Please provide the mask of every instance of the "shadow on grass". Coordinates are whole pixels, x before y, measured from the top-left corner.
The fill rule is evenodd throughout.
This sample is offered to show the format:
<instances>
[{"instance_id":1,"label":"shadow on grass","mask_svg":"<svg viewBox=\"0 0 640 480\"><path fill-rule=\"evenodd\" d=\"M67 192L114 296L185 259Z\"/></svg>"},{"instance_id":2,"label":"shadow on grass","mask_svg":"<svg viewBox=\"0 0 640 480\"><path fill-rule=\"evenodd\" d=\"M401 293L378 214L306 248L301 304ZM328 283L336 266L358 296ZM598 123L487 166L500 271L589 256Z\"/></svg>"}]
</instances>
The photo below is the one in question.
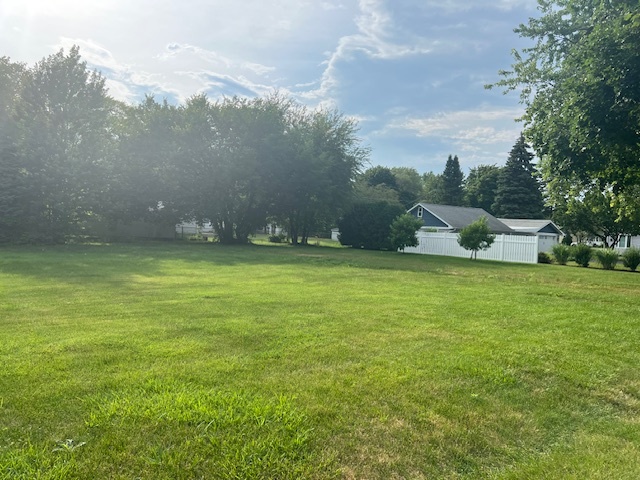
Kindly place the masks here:
<instances>
[{"instance_id":1,"label":"shadow on grass","mask_svg":"<svg viewBox=\"0 0 640 480\"><path fill-rule=\"evenodd\" d=\"M99 244L84 244L53 246L25 246L0 248L0 274L53 279L68 283L124 284L135 277L174 275L175 271L167 268L169 264L182 263L185 271L212 268L242 266L291 266L329 268L347 268L417 272L434 275L463 275L484 277L488 275L528 275L551 266L529 265L459 258L316 246L260 245L253 244L228 246L209 243L164 242L147 242L143 243Z\"/></svg>"}]
</instances>

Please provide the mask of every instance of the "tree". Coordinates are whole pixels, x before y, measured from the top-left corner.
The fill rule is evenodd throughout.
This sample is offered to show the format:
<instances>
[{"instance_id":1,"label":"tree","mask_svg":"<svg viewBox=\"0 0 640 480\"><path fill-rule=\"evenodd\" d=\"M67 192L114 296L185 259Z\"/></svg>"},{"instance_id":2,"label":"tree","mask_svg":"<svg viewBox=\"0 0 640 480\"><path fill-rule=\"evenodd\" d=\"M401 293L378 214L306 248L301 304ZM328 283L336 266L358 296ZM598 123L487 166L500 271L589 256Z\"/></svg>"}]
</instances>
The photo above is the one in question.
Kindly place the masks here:
<instances>
[{"instance_id":1,"label":"tree","mask_svg":"<svg viewBox=\"0 0 640 480\"><path fill-rule=\"evenodd\" d=\"M393 167L391 170L396 180L397 190L400 201L407 210L423 199L423 186L421 176L414 168L406 167Z\"/></svg>"},{"instance_id":2,"label":"tree","mask_svg":"<svg viewBox=\"0 0 640 480\"><path fill-rule=\"evenodd\" d=\"M17 125L15 118L17 100L23 87L23 83L25 79L25 69L23 65L11 62L8 57L0 57L0 213L0 243L14 239L20 227L23 202L28 195L26 178L19 162L16 145L17 133Z\"/></svg>"},{"instance_id":3,"label":"tree","mask_svg":"<svg viewBox=\"0 0 640 480\"><path fill-rule=\"evenodd\" d=\"M348 206L353 194L355 177L368 155L368 149L361 147L357 135L357 125L353 120L347 119L335 111L321 111L309 112L300 106L288 113L297 117L293 128L289 128L281 141L288 141L291 163L282 160L282 165L289 171L281 171L286 181L280 186L280 191L286 191L290 194L278 198L287 198L286 206L280 205L280 213L279 218L284 221L292 244L307 244L310 234L319 230L327 230L337 222L341 212ZM297 173L293 179L289 176L294 172ZM274 183L278 183L279 179L273 178Z\"/></svg>"},{"instance_id":4,"label":"tree","mask_svg":"<svg viewBox=\"0 0 640 480\"><path fill-rule=\"evenodd\" d=\"M495 235L491 234L486 217L480 217L479 219L460 230L458 234L458 244L465 249L471 251L471 259L477 258L477 250L485 250L490 247L495 239Z\"/></svg>"},{"instance_id":5,"label":"tree","mask_svg":"<svg viewBox=\"0 0 640 480\"><path fill-rule=\"evenodd\" d=\"M405 212L403 206L390 204L385 202L377 203L357 203L348 210L338 222L338 227L340 231L340 244L349 245L355 248L361 248L373 250L389 250L393 248L390 241L391 224L394 219Z\"/></svg>"},{"instance_id":6,"label":"tree","mask_svg":"<svg viewBox=\"0 0 640 480\"><path fill-rule=\"evenodd\" d=\"M382 166L376 166L365 171L362 175L362 180L370 186L384 185L392 189L397 190L396 177L390 168Z\"/></svg>"},{"instance_id":7,"label":"tree","mask_svg":"<svg viewBox=\"0 0 640 480\"><path fill-rule=\"evenodd\" d=\"M407 213L395 218L390 227L390 241L391 245L394 250L401 250L403 253L406 246L418 246L418 240L415 232L423 225L422 221Z\"/></svg>"},{"instance_id":8,"label":"tree","mask_svg":"<svg viewBox=\"0 0 640 480\"><path fill-rule=\"evenodd\" d=\"M624 210L616 203L619 197L610 190L602 192L594 186L592 189L575 192L563 202L562 206L557 204L553 217L565 228L578 236L599 238L607 248L613 248L619 241L622 234L635 235L640 233L640 223L637 218L640 213L640 202L636 197L635 202L636 208Z\"/></svg>"},{"instance_id":9,"label":"tree","mask_svg":"<svg viewBox=\"0 0 640 480\"><path fill-rule=\"evenodd\" d=\"M543 218L544 205L538 182L533 175L535 170L531 162L533 155L529 150L522 133L511 151L509 157L498 178L497 188L492 209L495 214L501 217L531 219Z\"/></svg>"},{"instance_id":10,"label":"tree","mask_svg":"<svg viewBox=\"0 0 640 480\"><path fill-rule=\"evenodd\" d=\"M15 179L14 202L19 208L14 209L13 240L22 241L63 242L68 235L79 232L81 223L101 200L110 161L112 141L110 117L113 104L105 89L105 79L95 72L89 72L85 62L81 61L77 47L72 47L66 55L63 50L44 59L26 72L13 115L14 128L9 146L5 145L10 151L11 162L20 166L18 174L11 177Z\"/></svg>"},{"instance_id":11,"label":"tree","mask_svg":"<svg viewBox=\"0 0 640 480\"><path fill-rule=\"evenodd\" d=\"M616 194L640 183L640 144L638 140L640 120L640 93L638 75L640 68L640 4L636 1L564 0L538 0L541 17L530 19L527 25L520 25L515 31L522 37L531 39L536 43L522 52L514 52L515 62L511 71L500 72L505 77L494 85L513 90L521 87L521 99L527 109L524 117L527 127L525 132L537 154L547 164L545 180L562 177L587 187L597 181L602 189L611 188Z\"/></svg>"},{"instance_id":12,"label":"tree","mask_svg":"<svg viewBox=\"0 0 640 480\"><path fill-rule=\"evenodd\" d=\"M182 219L188 209L184 204L179 204L177 197L194 190L193 184L185 185L185 176L192 170L182 158L178 158L178 152L185 153L197 145L194 139L179 145L179 137L184 135L185 129L182 109L169 105L167 101L159 102L152 96L148 96L139 104L135 106L119 104L112 119L115 124L113 128L118 141L114 149L115 159L109 170L108 179L108 187L104 194L104 200L93 210L102 217L110 229L116 224L126 224L136 221L174 225Z\"/></svg>"},{"instance_id":13,"label":"tree","mask_svg":"<svg viewBox=\"0 0 640 480\"><path fill-rule=\"evenodd\" d=\"M465 204L470 207L481 208L494 215L493 206L495 199L501 168L495 165L479 165L470 170L469 174L465 181L464 189L465 195Z\"/></svg>"},{"instance_id":14,"label":"tree","mask_svg":"<svg viewBox=\"0 0 640 480\"><path fill-rule=\"evenodd\" d=\"M442 175L436 174L432 172L428 172L422 175L423 189L423 195L422 199L425 203L438 204L443 204L443 182Z\"/></svg>"},{"instance_id":15,"label":"tree","mask_svg":"<svg viewBox=\"0 0 640 480\"><path fill-rule=\"evenodd\" d=\"M464 202L464 197L463 184L464 176L460 168L459 160L457 155L453 157L449 154L442 177L442 203L448 205L461 206Z\"/></svg>"}]
</instances>

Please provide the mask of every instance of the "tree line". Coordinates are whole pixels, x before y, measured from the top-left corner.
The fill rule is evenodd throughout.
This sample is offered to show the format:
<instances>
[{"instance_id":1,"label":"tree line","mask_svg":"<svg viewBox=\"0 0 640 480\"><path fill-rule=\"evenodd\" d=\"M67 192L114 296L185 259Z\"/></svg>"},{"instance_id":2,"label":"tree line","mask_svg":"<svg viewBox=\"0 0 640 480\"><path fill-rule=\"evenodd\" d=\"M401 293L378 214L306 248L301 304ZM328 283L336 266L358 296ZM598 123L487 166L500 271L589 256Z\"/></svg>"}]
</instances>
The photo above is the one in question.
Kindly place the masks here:
<instances>
[{"instance_id":1,"label":"tree line","mask_svg":"<svg viewBox=\"0 0 640 480\"><path fill-rule=\"evenodd\" d=\"M66 53L62 49L31 67L0 57L0 240L7 242L63 242L71 236L85 234L96 221L112 225L140 220L173 225L185 219L213 223L221 243L244 243L255 230L273 221L285 226L293 244L306 243L311 233L333 226L353 194L354 180L369 153L357 137L357 123L335 111L310 110L279 94L254 99L234 98L212 101L203 95L195 95L179 106L148 96L136 106L118 102L108 95L104 77L88 69L75 46Z\"/></svg>"}]
</instances>

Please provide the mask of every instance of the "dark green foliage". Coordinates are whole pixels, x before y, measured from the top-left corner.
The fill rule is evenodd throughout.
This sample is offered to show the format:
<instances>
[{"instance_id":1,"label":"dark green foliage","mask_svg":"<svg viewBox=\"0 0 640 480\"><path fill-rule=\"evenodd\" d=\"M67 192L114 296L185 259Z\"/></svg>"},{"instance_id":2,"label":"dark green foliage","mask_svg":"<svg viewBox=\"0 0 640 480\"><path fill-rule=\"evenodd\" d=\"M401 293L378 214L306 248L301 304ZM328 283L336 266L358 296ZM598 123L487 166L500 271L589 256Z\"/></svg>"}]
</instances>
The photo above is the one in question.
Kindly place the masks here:
<instances>
[{"instance_id":1,"label":"dark green foliage","mask_svg":"<svg viewBox=\"0 0 640 480\"><path fill-rule=\"evenodd\" d=\"M273 234L268 236L268 241L271 243L283 243L286 239L286 235L282 234Z\"/></svg>"},{"instance_id":2,"label":"dark green foliage","mask_svg":"<svg viewBox=\"0 0 640 480\"><path fill-rule=\"evenodd\" d=\"M364 182L371 186L383 185L395 190L397 190L397 184L395 176L390 168L382 166L377 166L367 170L361 175Z\"/></svg>"},{"instance_id":3,"label":"dark green foliage","mask_svg":"<svg viewBox=\"0 0 640 480\"><path fill-rule=\"evenodd\" d=\"M409 246L413 247L418 245L418 241L416 233L423 225L422 221L410 214L406 213L398 217L392 222L390 230L390 242L393 249L404 251L405 247Z\"/></svg>"},{"instance_id":4,"label":"dark green foliage","mask_svg":"<svg viewBox=\"0 0 640 480\"><path fill-rule=\"evenodd\" d=\"M28 69L0 57L0 241L61 243L73 235L95 234L140 221L161 227L187 220L213 224L220 243L246 243L253 232L272 218L287 227L292 243L307 243L308 235L334 225L345 206L352 200L354 179L369 151L359 146L356 123L333 111L311 111L279 95L250 99L231 98L215 103L198 94L179 107L147 97L139 106L127 106L107 97L102 76L88 71L75 46L66 55L63 50Z\"/></svg>"},{"instance_id":5,"label":"dark green foliage","mask_svg":"<svg viewBox=\"0 0 640 480\"><path fill-rule=\"evenodd\" d=\"M399 200L406 209L409 209L417 203L423 200L423 185L421 176L414 168L404 167L394 167L391 170L395 178L396 184L396 190L398 193Z\"/></svg>"},{"instance_id":6,"label":"dark green foliage","mask_svg":"<svg viewBox=\"0 0 640 480\"><path fill-rule=\"evenodd\" d=\"M495 239L495 235L491 234L490 230L488 226L486 217L480 217L479 219L460 230L458 236L458 244L465 249L472 251L470 259L477 258L477 250L485 250L489 248Z\"/></svg>"},{"instance_id":7,"label":"dark green foliage","mask_svg":"<svg viewBox=\"0 0 640 480\"><path fill-rule=\"evenodd\" d=\"M422 201L433 204L443 204L443 180L442 175L439 175L432 172L428 172L422 175L423 191Z\"/></svg>"},{"instance_id":8,"label":"dark green foliage","mask_svg":"<svg viewBox=\"0 0 640 480\"><path fill-rule=\"evenodd\" d=\"M356 204L338 221L338 227L340 231L340 244L354 247L375 250L389 250L394 249L390 241L391 225L396 217L404 213L404 209L400 206L382 202L376 203Z\"/></svg>"},{"instance_id":9,"label":"dark green foliage","mask_svg":"<svg viewBox=\"0 0 640 480\"><path fill-rule=\"evenodd\" d=\"M449 155L442 177L442 193L441 204L459 206L464 205L464 195L463 184L464 176L461 170L458 157Z\"/></svg>"},{"instance_id":10,"label":"dark green foliage","mask_svg":"<svg viewBox=\"0 0 640 480\"><path fill-rule=\"evenodd\" d=\"M533 154L528 151L528 147L522 134L512 149L509 157L498 178L496 194L492 208L496 215L507 218L537 219L543 217L543 201L538 182L534 176L534 168L531 162Z\"/></svg>"},{"instance_id":11,"label":"dark green foliage","mask_svg":"<svg viewBox=\"0 0 640 480\"><path fill-rule=\"evenodd\" d=\"M621 191L640 183L638 128L640 121L638 74L640 67L640 5L637 1L545 0L539 2L540 17L530 19L527 25L521 25L515 30L520 36L531 40L532 47L515 54L515 62L511 71L501 72L505 77L498 85L521 91L521 98L526 107L527 137L531 139L538 156L548 164L548 179L565 178L586 187L595 182L614 186Z\"/></svg>"},{"instance_id":12,"label":"dark green foliage","mask_svg":"<svg viewBox=\"0 0 640 480\"><path fill-rule=\"evenodd\" d=\"M554 210L554 217L563 227L572 232L584 232L585 236L599 238L607 248L611 248L618 243L621 236L625 234L635 235L640 232L640 223L638 219L638 213L640 206L636 197L631 202L625 202L624 196L617 195L610 189L601 189L594 185L587 189L574 190L570 189L566 196L561 198L556 204Z\"/></svg>"},{"instance_id":13,"label":"dark green foliage","mask_svg":"<svg viewBox=\"0 0 640 480\"><path fill-rule=\"evenodd\" d=\"M589 245L583 244L578 244L572 248L572 256L577 264L582 267L588 267L591 260L593 256L593 249Z\"/></svg>"},{"instance_id":14,"label":"dark green foliage","mask_svg":"<svg viewBox=\"0 0 640 480\"><path fill-rule=\"evenodd\" d=\"M640 249L636 247L632 247L625 250L622 255L622 261L624 266L632 271L636 271L637 268L640 264Z\"/></svg>"},{"instance_id":15,"label":"dark green foliage","mask_svg":"<svg viewBox=\"0 0 640 480\"><path fill-rule=\"evenodd\" d=\"M57 243L64 241L67 236L80 232L81 223L99 203L112 150L109 119L113 104L107 96L103 78L98 74L87 70L86 63L81 61L77 46L66 54L61 51L44 59L29 70L22 72L14 68L14 74L20 77L14 81L15 93L13 115L4 118L5 126L0 146L0 169L4 183L0 203L9 207L4 213L4 238L12 241Z\"/></svg>"},{"instance_id":16,"label":"dark green foliage","mask_svg":"<svg viewBox=\"0 0 640 480\"><path fill-rule=\"evenodd\" d=\"M489 213L494 214L493 207L495 200L501 168L494 165L481 165L472 168L465 182L465 204L470 207L481 208Z\"/></svg>"},{"instance_id":17,"label":"dark green foliage","mask_svg":"<svg viewBox=\"0 0 640 480\"><path fill-rule=\"evenodd\" d=\"M551 264L552 262L552 260L550 256L545 252L539 252L538 255L538 263L545 264Z\"/></svg>"},{"instance_id":18,"label":"dark green foliage","mask_svg":"<svg viewBox=\"0 0 640 480\"><path fill-rule=\"evenodd\" d=\"M561 265L565 265L569 259L571 255L571 247L567 245L563 244L558 244L553 246L552 251L553 256L556 262Z\"/></svg>"},{"instance_id":19,"label":"dark green foliage","mask_svg":"<svg viewBox=\"0 0 640 480\"><path fill-rule=\"evenodd\" d=\"M619 255L615 250L609 249L598 249L594 251L594 255L599 263L600 263L603 269L607 270L611 270L615 269L619 259Z\"/></svg>"}]
</instances>

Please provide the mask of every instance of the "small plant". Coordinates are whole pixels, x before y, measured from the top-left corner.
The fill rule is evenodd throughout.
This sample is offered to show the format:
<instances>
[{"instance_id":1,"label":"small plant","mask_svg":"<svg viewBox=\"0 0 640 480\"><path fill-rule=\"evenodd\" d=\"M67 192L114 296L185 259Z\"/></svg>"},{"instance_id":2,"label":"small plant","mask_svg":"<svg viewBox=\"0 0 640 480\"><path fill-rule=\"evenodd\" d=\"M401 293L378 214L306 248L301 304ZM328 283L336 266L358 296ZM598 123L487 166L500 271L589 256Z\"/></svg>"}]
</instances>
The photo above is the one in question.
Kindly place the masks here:
<instances>
[{"instance_id":1,"label":"small plant","mask_svg":"<svg viewBox=\"0 0 640 480\"><path fill-rule=\"evenodd\" d=\"M281 234L275 234L269 235L268 240L269 242L274 243L282 243L286 240L286 236L284 234L280 233Z\"/></svg>"},{"instance_id":2,"label":"small plant","mask_svg":"<svg viewBox=\"0 0 640 480\"><path fill-rule=\"evenodd\" d=\"M545 252L539 252L538 255L538 263L545 264L551 264L552 262L551 257Z\"/></svg>"},{"instance_id":3,"label":"small plant","mask_svg":"<svg viewBox=\"0 0 640 480\"><path fill-rule=\"evenodd\" d=\"M588 245L584 244L579 244L573 247L572 255L578 265L587 268L593 256L593 252L592 248Z\"/></svg>"},{"instance_id":4,"label":"small plant","mask_svg":"<svg viewBox=\"0 0 640 480\"><path fill-rule=\"evenodd\" d=\"M80 447L84 446L87 442L78 442L72 439L65 439L67 440L57 442L57 446L51 451L55 452L60 451L71 452Z\"/></svg>"},{"instance_id":5,"label":"small plant","mask_svg":"<svg viewBox=\"0 0 640 480\"><path fill-rule=\"evenodd\" d=\"M557 263L565 266L571 255L571 249L568 245L564 244L558 244L553 246L552 252L554 259Z\"/></svg>"},{"instance_id":6,"label":"small plant","mask_svg":"<svg viewBox=\"0 0 640 480\"><path fill-rule=\"evenodd\" d=\"M622 261L624 266L632 271L636 271L637 268L640 264L640 248L632 247L624 251L622 255Z\"/></svg>"},{"instance_id":7,"label":"small plant","mask_svg":"<svg viewBox=\"0 0 640 480\"><path fill-rule=\"evenodd\" d=\"M601 265L603 269L608 270L613 270L617 264L619 257L618 253L614 250L610 249L597 249L595 252L595 256L597 260Z\"/></svg>"},{"instance_id":8,"label":"small plant","mask_svg":"<svg viewBox=\"0 0 640 480\"><path fill-rule=\"evenodd\" d=\"M495 235L492 234L488 226L486 217L483 216L474 222L461 229L458 235L458 244L463 248L472 252L470 258L472 259L477 256L477 250L487 250L492 244L495 239Z\"/></svg>"}]
</instances>

